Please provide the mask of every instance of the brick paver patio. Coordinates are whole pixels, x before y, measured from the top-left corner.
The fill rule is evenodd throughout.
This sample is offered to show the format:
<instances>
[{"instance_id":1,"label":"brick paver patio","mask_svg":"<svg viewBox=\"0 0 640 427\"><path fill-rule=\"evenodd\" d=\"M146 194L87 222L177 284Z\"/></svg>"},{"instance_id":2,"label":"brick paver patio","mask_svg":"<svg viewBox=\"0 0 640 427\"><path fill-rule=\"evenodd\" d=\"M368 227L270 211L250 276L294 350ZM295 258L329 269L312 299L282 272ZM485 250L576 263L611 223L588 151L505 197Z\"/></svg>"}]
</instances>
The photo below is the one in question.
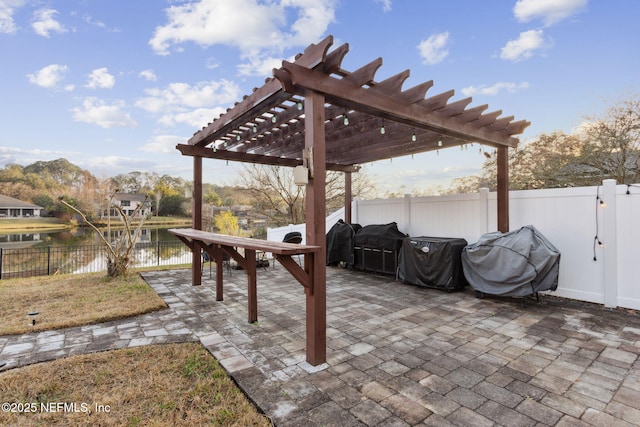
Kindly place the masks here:
<instances>
[{"instance_id":1,"label":"brick paver patio","mask_svg":"<svg viewBox=\"0 0 640 427\"><path fill-rule=\"evenodd\" d=\"M327 289L327 363L314 368L305 362L304 290L280 265L258 273L258 324L247 324L246 276L240 270L225 274L225 301L215 302L215 283L207 278L201 287L190 286L190 271L182 270L144 273L144 277L169 305L169 309L117 322L16 337L0 337L0 360L7 364L1 370L71 354L155 343L199 340L216 357L251 400L279 426L405 426L409 425L504 426L543 426L640 425L640 315L627 310L607 310L601 306L544 296L540 303L531 302L525 309L520 301L509 299L476 299L471 291L450 293L403 284L389 277L329 267Z\"/></svg>"}]
</instances>

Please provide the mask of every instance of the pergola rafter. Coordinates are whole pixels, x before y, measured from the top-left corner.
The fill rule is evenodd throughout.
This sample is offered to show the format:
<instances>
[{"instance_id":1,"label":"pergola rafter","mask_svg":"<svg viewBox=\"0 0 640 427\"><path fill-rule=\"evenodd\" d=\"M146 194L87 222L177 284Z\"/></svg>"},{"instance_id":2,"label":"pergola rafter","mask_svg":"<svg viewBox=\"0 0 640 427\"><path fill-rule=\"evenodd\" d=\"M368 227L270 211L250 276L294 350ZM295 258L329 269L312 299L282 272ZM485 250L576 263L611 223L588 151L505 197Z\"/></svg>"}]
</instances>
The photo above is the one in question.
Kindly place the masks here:
<instances>
[{"instance_id":1,"label":"pergola rafter","mask_svg":"<svg viewBox=\"0 0 640 427\"><path fill-rule=\"evenodd\" d=\"M454 90L428 95L434 81L426 81L403 91L403 86L411 72L406 70L378 82L375 78L383 59L378 58L354 71L343 70L342 63L350 47L344 44L330 51L334 39L330 36L319 43L311 45L292 62L283 61L281 67L273 70L273 77L193 135L186 144L177 144L182 154L194 157L194 207L193 228L201 231L202 177L202 158L207 158L292 167L304 164L310 169L306 186L306 243L321 248L310 257L310 263L305 256L307 328L307 361L315 365L324 362L326 347L325 193L326 169L345 172L345 219L350 223L351 173L356 172L361 164L379 160L476 143L497 147L498 187L498 230L508 232L508 149L516 147L519 141L514 135L521 134L530 123L524 120L515 121L513 116L501 117L502 110L487 112L488 105L470 107L471 97L451 102ZM193 284L200 284L201 258L194 253L192 272Z\"/></svg>"},{"instance_id":2,"label":"pergola rafter","mask_svg":"<svg viewBox=\"0 0 640 427\"><path fill-rule=\"evenodd\" d=\"M406 70L379 82L375 82L375 76L382 64L382 59L378 58L352 72L342 69L342 62L348 51L347 43L329 52L333 37L328 37L319 44L310 46L292 62L283 61L282 67L274 71L274 78L267 79L264 86L258 88L193 136L186 144L177 146L185 154L227 160L241 160L239 154L246 154L245 161L264 164L295 165L301 163L304 144L304 109L300 108L306 89L323 94L325 101L327 160L330 170L345 170L347 166L475 142L492 146L516 147L518 140L512 136L523 132L530 123L526 121L513 121L513 116L501 117L502 110L485 113L486 105L469 108L472 98L449 102L454 94L453 90L427 97L427 93L433 86L432 80L401 90L411 71ZM349 119L349 127L342 124L342 117L346 113ZM382 136L379 131L383 123L388 131ZM437 141L443 139L446 144L438 146ZM410 139L415 132L416 142Z\"/></svg>"}]
</instances>

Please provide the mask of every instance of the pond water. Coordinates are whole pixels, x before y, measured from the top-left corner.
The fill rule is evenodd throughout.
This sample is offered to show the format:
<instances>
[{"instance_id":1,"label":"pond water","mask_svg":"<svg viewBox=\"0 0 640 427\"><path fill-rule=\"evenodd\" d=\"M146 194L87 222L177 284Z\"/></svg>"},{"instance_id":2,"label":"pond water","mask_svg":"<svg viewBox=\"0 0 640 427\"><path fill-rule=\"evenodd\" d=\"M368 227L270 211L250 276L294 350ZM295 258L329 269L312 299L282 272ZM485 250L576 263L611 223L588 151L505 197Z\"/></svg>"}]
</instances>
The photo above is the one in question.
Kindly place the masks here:
<instances>
[{"instance_id":1,"label":"pond water","mask_svg":"<svg viewBox=\"0 0 640 427\"><path fill-rule=\"evenodd\" d=\"M80 227L72 230L46 231L37 231L22 233L0 233L0 248L10 249L29 248L35 248L51 246L59 246L70 247L86 245L102 244L102 241L93 229L84 227ZM139 241L141 243L164 241L174 242L179 240L173 234L169 233L167 228L150 228L143 229ZM122 230L111 229L111 240L115 239ZM108 230L102 229L103 235L107 238Z\"/></svg>"}]
</instances>

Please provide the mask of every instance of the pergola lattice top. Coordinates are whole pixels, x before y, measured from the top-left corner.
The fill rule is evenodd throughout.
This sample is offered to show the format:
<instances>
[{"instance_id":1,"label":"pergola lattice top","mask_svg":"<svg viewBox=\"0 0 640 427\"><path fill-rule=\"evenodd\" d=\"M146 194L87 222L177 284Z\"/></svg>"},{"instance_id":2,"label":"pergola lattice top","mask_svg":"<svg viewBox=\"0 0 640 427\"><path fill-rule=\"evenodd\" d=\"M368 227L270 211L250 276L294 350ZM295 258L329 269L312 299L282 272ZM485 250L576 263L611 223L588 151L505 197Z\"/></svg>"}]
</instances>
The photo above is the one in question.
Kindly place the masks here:
<instances>
[{"instance_id":1,"label":"pergola lattice top","mask_svg":"<svg viewBox=\"0 0 640 427\"><path fill-rule=\"evenodd\" d=\"M530 123L524 120L514 121L514 116L500 117L503 111L485 112L487 105L468 108L471 98L448 102L454 94L453 90L426 98L427 91L434 85L432 80L402 91L402 85L411 73L407 70L378 83L373 79L382 62L379 58L352 72L342 69L341 64L349 49L348 43L328 52L333 43L333 37L329 36L319 43L311 45L291 63L283 60L282 67L273 71L274 76L208 125L194 134L187 144L180 144L176 147L185 155L272 165L295 166L302 163L305 128L303 98L307 90L323 94L326 102L325 109L326 166L328 170L355 171L359 164L475 142L496 147L515 147L519 140L512 135L521 134Z\"/></svg>"}]
</instances>

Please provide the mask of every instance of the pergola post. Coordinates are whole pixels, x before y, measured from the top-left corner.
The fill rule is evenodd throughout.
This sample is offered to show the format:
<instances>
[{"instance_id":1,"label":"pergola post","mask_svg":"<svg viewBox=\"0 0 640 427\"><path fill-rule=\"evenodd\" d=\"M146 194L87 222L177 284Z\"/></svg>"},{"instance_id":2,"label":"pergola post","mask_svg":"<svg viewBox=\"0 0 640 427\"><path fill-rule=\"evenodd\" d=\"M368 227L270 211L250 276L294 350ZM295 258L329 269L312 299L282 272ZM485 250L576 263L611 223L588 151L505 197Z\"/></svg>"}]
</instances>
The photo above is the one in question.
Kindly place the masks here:
<instances>
[{"instance_id":1,"label":"pergola post","mask_svg":"<svg viewBox=\"0 0 640 427\"><path fill-rule=\"evenodd\" d=\"M352 172L345 172L344 175L345 198L344 203L344 210L345 208L344 217L345 223L350 224L352 223Z\"/></svg>"},{"instance_id":2,"label":"pergola post","mask_svg":"<svg viewBox=\"0 0 640 427\"><path fill-rule=\"evenodd\" d=\"M202 229L202 157L198 156L194 156L193 185L193 190L192 197L193 201L192 212L192 228L200 230ZM202 279L201 269L202 269L201 247L194 243L192 249L192 285L201 285Z\"/></svg>"},{"instance_id":3,"label":"pergola post","mask_svg":"<svg viewBox=\"0 0 640 427\"><path fill-rule=\"evenodd\" d=\"M306 219L306 244L311 245L316 245L324 248L310 257L305 256L305 269L312 274L312 289L305 289L306 295L306 361L315 366L325 362L326 358L326 229L325 185L326 180L325 151L325 99L321 94L311 91L306 91L304 100L305 122L305 150L312 153L309 166L312 174L306 187L305 215Z\"/></svg>"},{"instance_id":4,"label":"pergola post","mask_svg":"<svg viewBox=\"0 0 640 427\"><path fill-rule=\"evenodd\" d=\"M499 146L497 149L497 223L498 231L505 233L509 231L509 180L508 169L509 165L508 154L508 147L504 146Z\"/></svg>"}]
</instances>

